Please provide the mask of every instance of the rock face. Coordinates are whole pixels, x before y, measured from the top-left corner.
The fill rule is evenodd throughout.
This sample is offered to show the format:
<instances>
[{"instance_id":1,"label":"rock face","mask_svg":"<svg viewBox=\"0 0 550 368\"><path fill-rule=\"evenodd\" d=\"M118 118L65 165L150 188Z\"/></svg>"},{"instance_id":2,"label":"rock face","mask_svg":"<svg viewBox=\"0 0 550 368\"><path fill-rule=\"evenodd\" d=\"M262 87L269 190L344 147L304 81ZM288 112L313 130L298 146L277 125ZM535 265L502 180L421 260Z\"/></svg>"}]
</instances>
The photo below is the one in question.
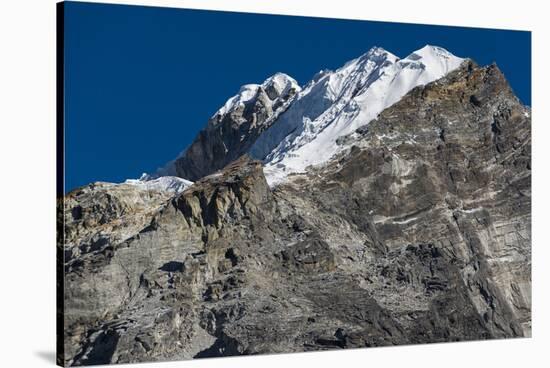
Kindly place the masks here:
<instances>
[{"instance_id":1,"label":"rock face","mask_svg":"<svg viewBox=\"0 0 550 368\"><path fill-rule=\"evenodd\" d=\"M324 165L290 177L276 188L269 188L260 162L244 157L207 156L206 171L214 171L213 162L222 157L224 169L201 178L202 169L189 169L199 180L178 194L126 186L91 185L69 194L61 204L64 208L65 251L65 353L61 363L73 366L236 355L303 351L530 336L531 326L530 111L517 100L497 66L479 67L467 60L461 67L435 82L414 89L369 124L338 140L343 151ZM214 153L216 125L212 125L197 146ZM225 116L219 124L233 126L235 118ZM255 121L265 121L263 107Z\"/></svg>"}]
</instances>

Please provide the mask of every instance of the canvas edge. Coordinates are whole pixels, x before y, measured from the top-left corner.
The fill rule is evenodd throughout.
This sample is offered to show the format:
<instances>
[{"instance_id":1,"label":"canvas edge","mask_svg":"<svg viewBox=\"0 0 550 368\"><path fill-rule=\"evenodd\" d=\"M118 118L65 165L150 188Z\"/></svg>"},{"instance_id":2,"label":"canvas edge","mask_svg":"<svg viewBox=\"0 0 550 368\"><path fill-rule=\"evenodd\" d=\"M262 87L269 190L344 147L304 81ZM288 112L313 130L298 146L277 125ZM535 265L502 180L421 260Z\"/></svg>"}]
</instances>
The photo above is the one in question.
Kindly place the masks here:
<instances>
[{"instance_id":1,"label":"canvas edge","mask_svg":"<svg viewBox=\"0 0 550 368\"><path fill-rule=\"evenodd\" d=\"M63 1L56 3L56 364L60 366L65 366L64 331L64 251L63 253L64 239L63 215L64 207L64 189L65 173L64 166L65 162L64 151L64 51L64 25L65 5Z\"/></svg>"}]
</instances>

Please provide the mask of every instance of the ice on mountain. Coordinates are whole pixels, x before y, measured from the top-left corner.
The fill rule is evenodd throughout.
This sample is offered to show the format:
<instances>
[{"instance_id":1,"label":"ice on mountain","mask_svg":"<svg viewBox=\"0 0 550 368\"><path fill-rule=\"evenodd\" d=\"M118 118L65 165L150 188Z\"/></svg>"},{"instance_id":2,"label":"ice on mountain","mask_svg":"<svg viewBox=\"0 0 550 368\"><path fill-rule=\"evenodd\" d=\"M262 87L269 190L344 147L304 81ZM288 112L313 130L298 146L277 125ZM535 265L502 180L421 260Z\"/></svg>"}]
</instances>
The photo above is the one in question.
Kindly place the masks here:
<instances>
[{"instance_id":1,"label":"ice on mountain","mask_svg":"<svg viewBox=\"0 0 550 368\"><path fill-rule=\"evenodd\" d=\"M379 47L374 47L365 54L348 62L342 67L333 72L318 73L310 83L302 90L288 110L281 114L275 123L257 139L249 153L254 157L264 161L266 177L271 185L281 182L288 174L302 172L309 166L322 164L344 148L336 143L338 138L350 134L375 118L381 111L395 103L414 87L426 84L440 78L460 65L464 59L454 56L443 48L427 45L402 59Z\"/></svg>"},{"instance_id":2,"label":"ice on mountain","mask_svg":"<svg viewBox=\"0 0 550 368\"><path fill-rule=\"evenodd\" d=\"M292 88L296 89L297 91L301 90L299 84L291 77L283 73L277 73L268 78L261 84L246 84L242 86L237 94L226 101L226 103L212 116L222 116L233 111L240 106L243 106L247 103L253 100L258 93L259 89L262 88L268 92L270 88L274 88L279 96L284 95ZM274 99L271 95L270 98Z\"/></svg>"}]
</instances>

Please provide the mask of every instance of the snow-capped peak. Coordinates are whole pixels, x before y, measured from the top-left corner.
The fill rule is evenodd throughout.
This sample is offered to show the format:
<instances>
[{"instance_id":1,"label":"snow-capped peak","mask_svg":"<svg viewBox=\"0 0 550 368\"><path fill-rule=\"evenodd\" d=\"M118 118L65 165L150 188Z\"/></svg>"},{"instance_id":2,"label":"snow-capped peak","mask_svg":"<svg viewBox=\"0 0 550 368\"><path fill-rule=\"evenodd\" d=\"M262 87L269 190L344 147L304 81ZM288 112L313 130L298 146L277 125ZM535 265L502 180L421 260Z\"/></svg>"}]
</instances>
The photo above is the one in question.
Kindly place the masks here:
<instances>
[{"instance_id":1,"label":"snow-capped peak","mask_svg":"<svg viewBox=\"0 0 550 368\"><path fill-rule=\"evenodd\" d=\"M278 72L264 81L261 86L266 90L273 87L279 95L286 95L293 87L297 91L302 90L296 80L284 73Z\"/></svg>"},{"instance_id":2,"label":"snow-capped peak","mask_svg":"<svg viewBox=\"0 0 550 368\"><path fill-rule=\"evenodd\" d=\"M446 50L437 46L427 45L422 48L412 53L400 61L401 64L406 65L409 63L415 63L425 67L429 67L429 73L425 74L426 77L437 75L442 76L458 67L464 60L464 59L455 56ZM423 84L428 82L424 82Z\"/></svg>"},{"instance_id":3,"label":"snow-capped peak","mask_svg":"<svg viewBox=\"0 0 550 368\"><path fill-rule=\"evenodd\" d=\"M429 83L440 78L460 66L464 59L455 56L441 47L427 45L402 59L380 47L373 47L364 54L348 62L334 71L326 70L319 71L302 89L292 77L282 73L276 73L260 84L247 84L242 86L237 94L229 99L210 119L206 129L222 135L228 134L224 122L240 124L248 121L243 117L249 104L260 102L267 112L261 124L262 129L256 129L258 125L254 123L248 129L259 134L244 148L238 144L226 146L226 141L221 141L229 157L237 150L240 154L245 151L252 157L263 161L267 180L272 185L283 181L289 174L303 172L311 165L321 165L346 148L337 143L338 139L353 132L358 128L367 124L386 108L397 102L408 92L415 87ZM153 175L144 177L140 182L150 182L168 176L180 175L175 166L188 151L184 150L175 160L171 161ZM217 167L216 163L210 163L210 167ZM184 160L182 165L190 165ZM231 114L229 120L224 118ZM195 155L194 160L201 156Z\"/></svg>"},{"instance_id":4,"label":"snow-capped peak","mask_svg":"<svg viewBox=\"0 0 550 368\"><path fill-rule=\"evenodd\" d=\"M428 83L440 78L460 65L464 59L454 56L443 48L427 45L402 59L379 47L373 47L365 54L348 62L342 67L333 72L318 73L314 78L298 95L291 105L257 140L250 151L251 156L264 161L266 176L270 184L275 184L283 180L290 173L303 172L308 166L322 164L344 148L335 143L339 137L349 134L372 120L383 110L396 102L414 87Z\"/></svg>"},{"instance_id":5,"label":"snow-capped peak","mask_svg":"<svg viewBox=\"0 0 550 368\"><path fill-rule=\"evenodd\" d=\"M222 116L233 111L237 108L253 100L257 95L260 89L266 90L271 99L274 99L280 96L285 96L292 87L297 91L300 91L300 86L294 79L286 74L279 72L268 78L262 84L246 84L241 87L238 93L227 100L226 103L212 116Z\"/></svg>"},{"instance_id":6,"label":"snow-capped peak","mask_svg":"<svg viewBox=\"0 0 550 368\"><path fill-rule=\"evenodd\" d=\"M413 60L418 60L422 58L426 60L427 59L436 59L440 58L447 59L457 58L445 49L437 46L430 45L426 45L420 49L413 52L404 59Z\"/></svg>"},{"instance_id":7,"label":"snow-capped peak","mask_svg":"<svg viewBox=\"0 0 550 368\"><path fill-rule=\"evenodd\" d=\"M388 60L392 62L397 61L398 57L386 50L381 47L375 46L370 49L364 54L355 60L369 60L373 62L382 63Z\"/></svg>"}]
</instances>

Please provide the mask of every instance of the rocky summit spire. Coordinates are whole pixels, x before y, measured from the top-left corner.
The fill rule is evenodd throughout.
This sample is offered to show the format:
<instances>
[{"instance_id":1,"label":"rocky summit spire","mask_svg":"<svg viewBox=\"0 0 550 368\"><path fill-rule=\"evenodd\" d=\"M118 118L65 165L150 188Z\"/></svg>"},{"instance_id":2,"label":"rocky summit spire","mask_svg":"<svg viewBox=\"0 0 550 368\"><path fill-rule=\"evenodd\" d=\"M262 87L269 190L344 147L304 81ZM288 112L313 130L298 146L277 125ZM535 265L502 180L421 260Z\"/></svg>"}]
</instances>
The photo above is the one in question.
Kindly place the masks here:
<instances>
[{"instance_id":1,"label":"rocky summit spire","mask_svg":"<svg viewBox=\"0 0 550 368\"><path fill-rule=\"evenodd\" d=\"M258 136L270 126L281 113L287 109L294 97L301 89L297 82L289 76L283 73L276 73L260 84L247 84L242 86L237 94L230 98L210 119L205 127L186 150L150 178L168 175L177 176L191 180L197 180L223 167L247 152Z\"/></svg>"}]
</instances>

